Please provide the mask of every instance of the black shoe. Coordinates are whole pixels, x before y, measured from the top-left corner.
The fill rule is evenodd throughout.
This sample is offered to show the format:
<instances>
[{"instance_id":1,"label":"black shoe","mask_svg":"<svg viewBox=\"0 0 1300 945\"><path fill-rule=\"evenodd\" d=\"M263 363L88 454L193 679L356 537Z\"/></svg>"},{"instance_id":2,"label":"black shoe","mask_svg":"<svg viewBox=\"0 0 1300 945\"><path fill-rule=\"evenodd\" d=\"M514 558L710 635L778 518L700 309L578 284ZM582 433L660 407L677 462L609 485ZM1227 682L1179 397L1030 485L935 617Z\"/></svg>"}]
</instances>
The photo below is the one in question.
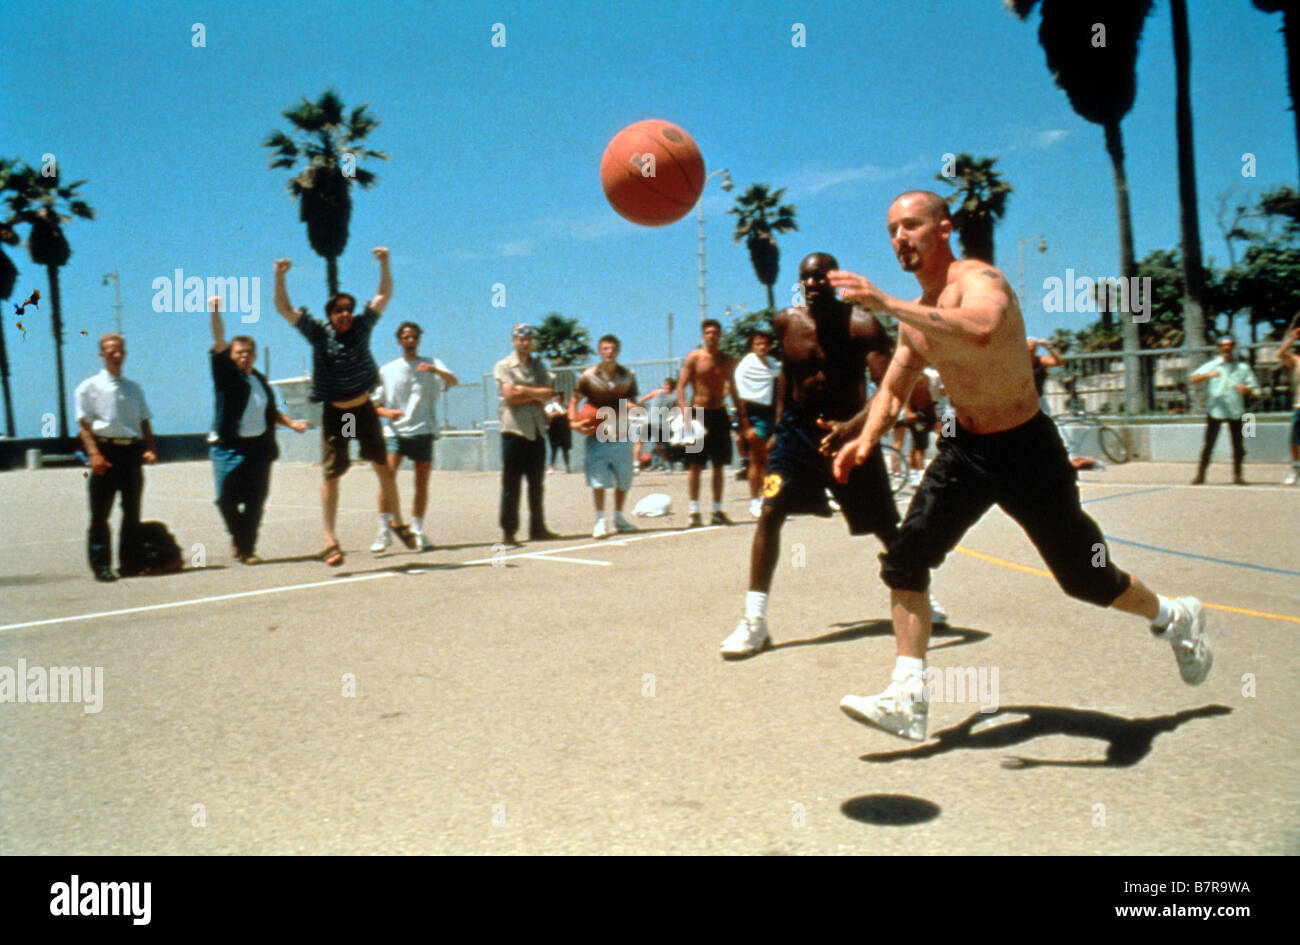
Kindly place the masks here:
<instances>
[{"instance_id":1,"label":"black shoe","mask_svg":"<svg viewBox=\"0 0 1300 945\"><path fill-rule=\"evenodd\" d=\"M110 569L106 568L94 569L94 577L96 581L103 582L115 582L117 578Z\"/></svg>"},{"instance_id":2,"label":"black shoe","mask_svg":"<svg viewBox=\"0 0 1300 945\"><path fill-rule=\"evenodd\" d=\"M713 511L711 522L714 525L728 525L732 524L730 520L722 510Z\"/></svg>"},{"instance_id":3,"label":"black shoe","mask_svg":"<svg viewBox=\"0 0 1300 945\"><path fill-rule=\"evenodd\" d=\"M502 543L507 546L514 547L520 547L521 543L517 539L515 533L504 533Z\"/></svg>"},{"instance_id":4,"label":"black shoe","mask_svg":"<svg viewBox=\"0 0 1300 945\"><path fill-rule=\"evenodd\" d=\"M742 467L735 473L735 481L747 481L749 474L748 466Z\"/></svg>"},{"instance_id":5,"label":"black shoe","mask_svg":"<svg viewBox=\"0 0 1300 945\"><path fill-rule=\"evenodd\" d=\"M692 528L701 527L703 523L701 514L697 512L691 513L688 525L688 528Z\"/></svg>"},{"instance_id":6,"label":"black shoe","mask_svg":"<svg viewBox=\"0 0 1300 945\"><path fill-rule=\"evenodd\" d=\"M1234 477L1233 482L1236 485L1248 485L1250 484L1239 475Z\"/></svg>"},{"instance_id":7,"label":"black shoe","mask_svg":"<svg viewBox=\"0 0 1300 945\"><path fill-rule=\"evenodd\" d=\"M1205 479L1203 474L1198 474L1191 482L1192 485L1201 485L1205 483Z\"/></svg>"},{"instance_id":8,"label":"black shoe","mask_svg":"<svg viewBox=\"0 0 1300 945\"><path fill-rule=\"evenodd\" d=\"M562 537L546 528L536 531L530 532L529 541L543 541L558 540Z\"/></svg>"}]
</instances>

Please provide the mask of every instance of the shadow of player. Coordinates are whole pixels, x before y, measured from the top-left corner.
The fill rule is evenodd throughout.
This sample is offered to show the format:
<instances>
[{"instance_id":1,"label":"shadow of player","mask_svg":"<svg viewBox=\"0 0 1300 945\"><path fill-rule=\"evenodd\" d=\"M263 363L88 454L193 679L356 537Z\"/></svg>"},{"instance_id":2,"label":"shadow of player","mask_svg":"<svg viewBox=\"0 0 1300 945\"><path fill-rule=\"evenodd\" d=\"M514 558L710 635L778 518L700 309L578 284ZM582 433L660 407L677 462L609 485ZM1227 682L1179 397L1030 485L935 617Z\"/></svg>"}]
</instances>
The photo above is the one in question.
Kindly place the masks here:
<instances>
[{"instance_id":1,"label":"shadow of player","mask_svg":"<svg viewBox=\"0 0 1300 945\"><path fill-rule=\"evenodd\" d=\"M771 650L803 646L837 644L870 637L893 637L892 621L886 619L836 623L831 626L841 628L820 636L772 644ZM937 639L952 638L932 645L931 650L976 643L988 638L989 633L968 628L952 627L946 624L936 624L932 631L932 637Z\"/></svg>"},{"instance_id":2,"label":"shadow of player","mask_svg":"<svg viewBox=\"0 0 1300 945\"><path fill-rule=\"evenodd\" d=\"M861 760L871 762L887 762L899 760L918 760L960 749L996 749L1020 744L1042 736L1057 735L1099 739L1108 742L1105 759L1083 760L1043 760L1013 756L1003 761L1003 767L1020 770L1043 766L1082 767L1130 767L1147 756L1155 738L1191 720L1229 714L1232 710L1224 705L1209 705L1164 716L1141 719L1130 719L1098 711L1041 706L1004 706L994 713L975 713L958 725L936 733L934 742L913 748L862 755ZM975 728L1004 714L1024 715L1028 717L974 732Z\"/></svg>"}]
</instances>

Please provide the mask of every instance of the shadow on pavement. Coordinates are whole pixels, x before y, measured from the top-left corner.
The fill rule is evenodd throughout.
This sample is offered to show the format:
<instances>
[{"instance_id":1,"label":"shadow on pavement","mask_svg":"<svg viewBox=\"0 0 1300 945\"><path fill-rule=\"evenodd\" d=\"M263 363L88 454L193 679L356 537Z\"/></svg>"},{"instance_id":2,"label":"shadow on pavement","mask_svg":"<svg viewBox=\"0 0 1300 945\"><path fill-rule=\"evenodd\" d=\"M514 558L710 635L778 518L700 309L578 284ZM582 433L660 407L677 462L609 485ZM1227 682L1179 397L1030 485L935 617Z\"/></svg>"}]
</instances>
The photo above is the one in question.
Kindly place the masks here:
<instances>
[{"instance_id":1,"label":"shadow on pavement","mask_svg":"<svg viewBox=\"0 0 1300 945\"><path fill-rule=\"evenodd\" d=\"M1214 704L1163 716L1141 719L1130 719L1098 711L1041 706L1004 706L994 713L975 713L958 725L936 733L934 742L913 748L862 755L861 760L871 762L924 759L959 749L996 749L1017 745L1042 736L1059 735L1098 739L1108 743L1105 759L1079 760L1043 760L1013 756L1003 760L1003 767L1020 770L1043 766L1086 767L1129 767L1142 760L1150 751L1155 738L1191 720L1230 714L1230 707ZM1000 715L1022 715L1027 717L973 731L982 724L993 723Z\"/></svg>"},{"instance_id":2,"label":"shadow on pavement","mask_svg":"<svg viewBox=\"0 0 1300 945\"><path fill-rule=\"evenodd\" d=\"M864 823L891 826L905 826L927 822L938 816L941 810L937 805L925 799L906 795L877 794L850 798L841 805L840 810L846 817Z\"/></svg>"},{"instance_id":3,"label":"shadow on pavement","mask_svg":"<svg viewBox=\"0 0 1300 945\"><path fill-rule=\"evenodd\" d=\"M773 644L772 650L790 647L844 643L868 637L893 637L892 621L885 619L877 620L832 624L839 629L821 636ZM989 633L967 628L953 627L944 624L933 627L932 637L936 639L953 638L942 643L930 645L931 650L981 642L989 637Z\"/></svg>"}]
</instances>

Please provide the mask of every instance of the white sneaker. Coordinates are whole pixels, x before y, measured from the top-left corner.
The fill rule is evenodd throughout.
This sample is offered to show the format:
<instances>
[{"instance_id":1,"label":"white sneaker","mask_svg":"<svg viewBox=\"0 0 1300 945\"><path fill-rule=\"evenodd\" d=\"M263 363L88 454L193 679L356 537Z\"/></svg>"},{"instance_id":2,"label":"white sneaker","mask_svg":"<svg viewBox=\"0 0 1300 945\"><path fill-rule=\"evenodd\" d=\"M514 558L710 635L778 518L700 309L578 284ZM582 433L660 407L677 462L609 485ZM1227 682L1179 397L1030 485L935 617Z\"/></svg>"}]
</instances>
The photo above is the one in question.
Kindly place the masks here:
<instances>
[{"instance_id":1,"label":"white sneaker","mask_svg":"<svg viewBox=\"0 0 1300 945\"><path fill-rule=\"evenodd\" d=\"M947 624L949 619L946 611L937 599L931 594L929 597L930 617L932 625Z\"/></svg>"},{"instance_id":2,"label":"white sneaker","mask_svg":"<svg viewBox=\"0 0 1300 945\"><path fill-rule=\"evenodd\" d=\"M1190 685L1198 685L1206 678L1214 660L1206 629L1206 617L1201 602L1193 597L1180 597L1176 601L1179 612L1169 627L1163 631L1153 627L1153 631L1159 639L1167 640L1172 646L1183 681Z\"/></svg>"},{"instance_id":3,"label":"white sneaker","mask_svg":"<svg viewBox=\"0 0 1300 945\"><path fill-rule=\"evenodd\" d=\"M1282 483L1285 485L1293 485L1300 481L1300 475L1297 471L1293 470Z\"/></svg>"},{"instance_id":4,"label":"white sneaker","mask_svg":"<svg viewBox=\"0 0 1300 945\"><path fill-rule=\"evenodd\" d=\"M840 707L849 717L882 730L892 735L916 741L924 741L927 733L928 703L923 699L924 689L923 680L919 677L910 685L894 678L888 687L878 695L866 697L847 695L840 701Z\"/></svg>"},{"instance_id":5,"label":"white sneaker","mask_svg":"<svg viewBox=\"0 0 1300 945\"><path fill-rule=\"evenodd\" d=\"M603 539L608 537L610 533L606 519L602 518L597 520L592 532L592 537L598 539Z\"/></svg>"},{"instance_id":6,"label":"white sneaker","mask_svg":"<svg viewBox=\"0 0 1300 945\"><path fill-rule=\"evenodd\" d=\"M433 550L435 546L431 540L421 532L416 535L417 549L422 552L426 551Z\"/></svg>"},{"instance_id":7,"label":"white sneaker","mask_svg":"<svg viewBox=\"0 0 1300 945\"><path fill-rule=\"evenodd\" d=\"M749 511L752 517L757 518L761 517L761 513L763 501L761 498L754 498L751 502Z\"/></svg>"},{"instance_id":8,"label":"white sneaker","mask_svg":"<svg viewBox=\"0 0 1300 945\"><path fill-rule=\"evenodd\" d=\"M771 641L767 631L765 619L743 617L732 632L721 644L721 654L724 659L741 659L756 655L771 645Z\"/></svg>"},{"instance_id":9,"label":"white sneaker","mask_svg":"<svg viewBox=\"0 0 1300 945\"><path fill-rule=\"evenodd\" d=\"M380 527L376 538L370 547L370 551L376 553L385 551L391 545L393 540L393 536L391 531L386 524Z\"/></svg>"},{"instance_id":10,"label":"white sneaker","mask_svg":"<svg viewBox=\"0 0 1300 945\"><path fill-rule=\"evenodd\" d=\"M637 532L638 528L621 515L616 515L614 521L615 530L620 533L628 533Z\"/></svg>"}]
</instances>

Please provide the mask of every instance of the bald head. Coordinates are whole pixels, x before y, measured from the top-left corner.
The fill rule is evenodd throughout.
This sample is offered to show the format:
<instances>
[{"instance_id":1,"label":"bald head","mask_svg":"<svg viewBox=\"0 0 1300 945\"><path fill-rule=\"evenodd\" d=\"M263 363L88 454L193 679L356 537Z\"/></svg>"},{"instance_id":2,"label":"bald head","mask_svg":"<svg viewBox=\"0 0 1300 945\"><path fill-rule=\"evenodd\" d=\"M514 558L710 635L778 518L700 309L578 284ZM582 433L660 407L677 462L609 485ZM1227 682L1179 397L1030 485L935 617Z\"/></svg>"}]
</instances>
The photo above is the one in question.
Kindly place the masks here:
<instances>
[{"instance_id":1,"label":"bald head","mask_svg":"<svg viewBox=\"0 0 1300 945\"><path fill-rule=\"evenodd\" d=\"M839 269L839 263L833 255L823 252L815 252L808 255L801 261L799 269L799 278L805 305L814 310L828 310L826 306L833 306L835 302L835 294L828 281L829 272Z\"/></svg>"},{"instance_id":2,"label":"bald head","mask_svg":"<svg viewBox=\"0 0 1300 945\"><path fill-rule=\"evenodd\" d=\"M952 220L947 201L936 193L924 190L912 190L903 193L896 197L893 203L897 204L904 199L918 201L922 209L937 220Z\"/></svg>"}]
</instances>

